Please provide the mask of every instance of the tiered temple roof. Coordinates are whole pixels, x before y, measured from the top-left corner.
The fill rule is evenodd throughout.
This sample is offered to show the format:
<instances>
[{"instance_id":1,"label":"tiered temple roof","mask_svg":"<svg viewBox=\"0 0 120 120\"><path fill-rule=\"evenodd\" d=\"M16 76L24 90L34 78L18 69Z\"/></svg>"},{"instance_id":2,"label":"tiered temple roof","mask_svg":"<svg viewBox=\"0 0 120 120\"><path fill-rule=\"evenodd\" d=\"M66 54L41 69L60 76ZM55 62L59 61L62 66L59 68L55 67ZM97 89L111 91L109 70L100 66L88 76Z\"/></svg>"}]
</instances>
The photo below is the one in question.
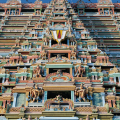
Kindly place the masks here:
<instances>
[{"instance_id":1,"label":"tiered temple roof","mask_svg":"<svg viewBox=\"0 0 120 120\"><path fill-rule=\"evenodd\" d=\"M49 3L41 3L43 1L37 0L33 3L21 3L21 0L8 0L6 3L0 4L0 120L53 120L119 120L120 104L120 41L119 43L120 35L119 26L120 16L119 11L120 3L114 3L110 0L99 0L98 3L85 3L83 0L79 0L75 3L70 3L66 0L53 0Z\"/></svg>"}]
</instances>

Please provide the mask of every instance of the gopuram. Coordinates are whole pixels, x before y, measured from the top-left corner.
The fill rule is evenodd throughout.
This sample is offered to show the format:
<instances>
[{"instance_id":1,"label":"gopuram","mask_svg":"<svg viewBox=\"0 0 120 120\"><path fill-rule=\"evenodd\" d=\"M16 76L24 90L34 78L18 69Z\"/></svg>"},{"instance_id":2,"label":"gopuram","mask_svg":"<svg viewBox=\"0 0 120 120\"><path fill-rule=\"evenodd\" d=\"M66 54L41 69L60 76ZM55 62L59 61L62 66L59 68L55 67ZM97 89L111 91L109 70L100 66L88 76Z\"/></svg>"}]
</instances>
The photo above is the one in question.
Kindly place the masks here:
<instances>
[{"instance_id":1,"label":"gopuram","mask_svg":"<svg viewBox=\"0 0 120 120\"><path fill-rule=\"evenodd\" d=\"M82 0L78 0L77 3L71 3L66 0L53 0L49 3L43 3L39 0L37 0L33 3L21 3L21 0L7 0L7 3L0 3L0 120L120 120L120 24L120 3L114 3L110 0L98 0L98 3L86 3Z\"/></svg>"}]
</instances>

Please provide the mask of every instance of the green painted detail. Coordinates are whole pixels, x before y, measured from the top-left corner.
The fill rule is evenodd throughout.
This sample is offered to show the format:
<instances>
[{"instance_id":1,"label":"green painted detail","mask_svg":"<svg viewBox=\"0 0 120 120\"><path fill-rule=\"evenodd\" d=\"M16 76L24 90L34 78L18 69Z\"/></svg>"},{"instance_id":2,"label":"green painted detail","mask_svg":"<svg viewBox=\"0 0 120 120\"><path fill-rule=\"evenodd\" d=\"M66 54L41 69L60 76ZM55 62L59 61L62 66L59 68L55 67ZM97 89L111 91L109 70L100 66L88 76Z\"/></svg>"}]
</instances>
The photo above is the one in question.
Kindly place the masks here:
<instances>
[{"instance_id":1,"label":"green painted detail","mask_svg":"<svg viewBox=\"0 0 120 120\"><path fill-rule=\"evenodd\" d=\"M8 89L4 92L7 93L11 93L11 89L10 88L6 88Z\"/></svg>"},{"instance_id":2,"label":"green painted detail","mask_svg":"<svg viewBox=\"0 0 120 120\"><path fill-rule=\"evenodd\" d=\"M17 97L16 107L20 107L23 103L25 106L26 97L27 96L23 93L19 93Z\"/></svg>"},{"instance_id":3,"label":"green painted detail","mask_svg":"<svg viewBox=\"0 0 120 120\"><path fill-rule=\"evenodd\" d=\"M46 68L72 68L73 65L71 64L63 64L65 65L57 64L53 64L55 65L51 64L53 65L48 64L47 63Z\"/></svg>"},{"instance_id":4,"label":"green painted detail","mask_svg":"<svg viewBox=\"0 0 120 120\"><path fill-rule=\"evenodd\" d=\"M112 73L114 74L109 74L109 77L120 77L120 73Z\"/></svg>"},{"instance_id":5,"label":"green painted detail","mask_svg":"<svg viewBox=\"0 0 120 120\"><path fill-rule=\"evenodd\" d=\"M15 82L15 78L10 78L10 81Z\"/></svg>"},{"instance_id":6,"label":"green painted detail","mask_svg":"<svg viewBox=\"0 0 120 120\"><path fill-rule=\"evenodd\" d=\"M93 105L99 106L103 106L102 96L101 93L93 93Z\"/></svg>"},{"instance_id":7,"label":"green painted detail","mask_svg":"<svg viewBox=\"0 0 120 120\"><path fill-rule=\"evenodd\" d=\"M25 76L30 77L30 73L16 73L16 77L18 77Z\"/></svg>"},{"instance_id":8,"label":"green painted detail","mask_svg":"<svg viewBox=\"0 0 120 120\"><path fill-rule=\"evenodd\" d=\"M107 77L103 77L103 81L109 81L109 78Z\"/></svg>"},{"instance_id":9,"label":"green painted detail","mask_svg":"<svg viewBox=\"0 0 120 120\"><path fill-rule=\"evenodd\" d=\"M0 77L5 77L5 74L0 74Z\"/></svg>"},{"instance_id":10,"label":"green painted detail","mask_svg":"<svg viewBox=\"0 0 120 120\"><path fill-rule=\"evenodd\" d=\"M0 106L2 106L3 101L0 101Z\"/></svg>"}]
</instances>

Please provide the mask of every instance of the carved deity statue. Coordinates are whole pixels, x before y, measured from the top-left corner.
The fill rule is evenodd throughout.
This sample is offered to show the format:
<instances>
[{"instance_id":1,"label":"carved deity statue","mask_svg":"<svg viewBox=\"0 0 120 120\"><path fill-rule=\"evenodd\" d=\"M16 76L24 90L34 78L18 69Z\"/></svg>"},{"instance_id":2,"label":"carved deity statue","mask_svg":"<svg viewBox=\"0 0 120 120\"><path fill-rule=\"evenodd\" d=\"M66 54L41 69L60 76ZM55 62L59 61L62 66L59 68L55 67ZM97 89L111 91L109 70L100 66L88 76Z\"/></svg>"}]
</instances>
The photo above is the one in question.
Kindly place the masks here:
<instances>
[{"instance_id":1,"label":"carved deity statue","mask_svg":"<svg viewBox=\"0 0 120 120\"><path fill-rule=\"evenodd\" d=\"M59 54L57 54L57 58L56 56L57 60L61 60L61 55Z\"/></svg>"},{"instance_id":2,"label":"carved deity statue","mask_svg":"<svg viewBox=\"0 0 120 120\"><path fill-rule=\"evenodd\" d=\"M75 76L80 77L78 76L83 77L83 73L85 72L85 68L80 66L78 67L79 68L75 67Z\"/></svg>"},{"instance_id":3,"label":"carved deity statue","mask_svg":"<svg viewBox=\"0 0 120 120\"><path fill-rule=\"evenodd\" d=\"M31 116L29 114L28 119L28 120L32 120Z\"/></svg>"},{"instance_id":4,"label":"carved deity statue","mask_svg":"<svg viewBox=\"0 0 120 120\"><path fill-rule=\"evenodd\" d=\"M38 102L40 98L38 97L43 94L43 90L38 88L37 84L35 84L35 87L30 89L30 97L29 101L32 100L32 102L35 102L36 99L37 101Z\"/></svg>"},{"instance_id":5,"label":"carved deity statue","mask_svg":"<svg viewBox=\"0 0 120 120\"><path fill-rule=\"evenodd\" d=\"M78 89L75 89L75 95L80 97L78 98L79 102L81 102L82 99L85 103L86 100L85 95L88 94L88 89L84 89L83 84L81 84L80 87L79 91Z\"/></svg>"},{"instance_id":6,"label":"carved deity statue","mask_svg":"<svg viewBox=\"0 0 120 120\"><path fill-rule=\"evenodd\" d=\"M46 59L46 53L44 49L41 53L41 57L42 59Z\"/></svg>"},{"instance_id":7,"label":"carved deity statue","mask_svg":"<svg viewBox=\"0 0 120 120\"><path fill-rule=\"evenodd\" d=\"M46 29L46 34L49 34L50 32L49 28Z\"/></svg>"},{"instance_id":8,"label":"carved deity statue","mask_svg":"<svg viewBox=\"0 0 120 120\"><path fill-rule=\"evenodd\" d=\"M76 52L72 52L71 55L72 59L76 60Z\"/></svg>"},{"instance_id":9,"label":"carved deity statue","mask_svg":"<svg viewBox=\"0 0 120 120\"><path fill-rule=\"evenodd\" d=\"M33 69L33 77L37 77L35 78L40 77L41 77L41 67L40 69L39 64L37 67Z\"/></svg>"},{"instance_id":10,"label":"carved deity statue","mask_svg":"<svg viewBox=\"0 0 120 120\"><path fill-rule=\"evenodd\" d=\"M59 68L57 71L57 75L61 75L61 70Z\"/></svg>"},{"instance_id":11,"label":"carved deity statue","mask_svg":"<svg viewBox=\"0 0 120 120\"><path fill-rule=\"evenodd\" d=\"M57 95L55 99L57 101L61 101L62 100L62 96L61 95Z\"/></svg>"}]
</instances>

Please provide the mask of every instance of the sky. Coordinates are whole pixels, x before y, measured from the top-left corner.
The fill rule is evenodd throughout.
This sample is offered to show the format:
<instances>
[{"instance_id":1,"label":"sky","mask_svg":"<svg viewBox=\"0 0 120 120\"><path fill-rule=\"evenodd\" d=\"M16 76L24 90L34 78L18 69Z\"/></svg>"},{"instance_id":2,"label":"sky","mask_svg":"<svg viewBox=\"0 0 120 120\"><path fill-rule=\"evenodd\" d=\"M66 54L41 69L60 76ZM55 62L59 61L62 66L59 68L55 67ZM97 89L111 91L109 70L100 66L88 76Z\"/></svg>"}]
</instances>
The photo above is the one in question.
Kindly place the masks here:
<instances>
[{"instance_id":1,"label":"sky","mask_svg":"<svg viewBox=\"0 0 120 120\"><path fill-rule=\"evenodd\" d=\"M36 1L36 0L21 0L22 1L22 3L28 3L28 2L34 3L34 1ZM47 3L50 2L51 0L41 0L43 3ZM74 3L77 2L78 0L68 0L69 2ZM0 0L0 3L6 3L7 0ZM117 1L120 3L120 0L112 0L113 3L117 3ZM90 0L92 3L97 3L97 0ZM84 0L85 3L90 3L89 0ZM27 2L28 1L28 2Z\"/></svg>"}]
</instances>

